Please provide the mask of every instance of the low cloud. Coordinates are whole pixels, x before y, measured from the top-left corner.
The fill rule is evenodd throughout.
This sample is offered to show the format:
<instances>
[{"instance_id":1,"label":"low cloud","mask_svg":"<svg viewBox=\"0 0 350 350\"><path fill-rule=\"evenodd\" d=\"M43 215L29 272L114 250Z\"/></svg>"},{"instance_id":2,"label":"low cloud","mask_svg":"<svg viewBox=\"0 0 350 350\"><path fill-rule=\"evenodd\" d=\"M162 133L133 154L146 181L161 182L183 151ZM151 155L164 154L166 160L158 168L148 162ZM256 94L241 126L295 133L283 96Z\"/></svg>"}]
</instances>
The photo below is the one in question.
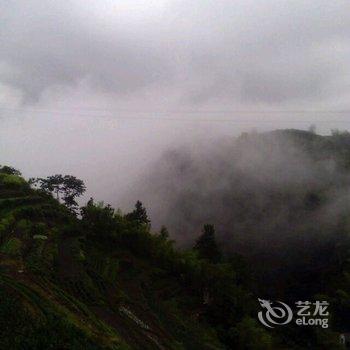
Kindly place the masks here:
<instances>
[{"instance_id":1,"label":"low cloud","mask_svg":"<svg viewBox=\"0 0 350 350\"><path fill-rule=\"evenodd\" d=\"M350 45L347 39L350 34L350 9L347 1L315 2L296 1L291 3L270 0L262 3L254 1L194 1L190 2L176 1L145 2L140 0L118 4L108 1L68 1L64 3L31 0L26 2L14 1L0 4L0 82L21 91L25 102L35 103L46 90L56 86L78 86L82 80L88 81L93 89L121 97L137 94L146 89L155 89L165 108L182 101L191 106L229 102L250 107L258 103L269 105L308 103L320 104L325 97L331 99L348 91L349 81L344 81L340 78L349 70L350 54ZM178 92L169 95L169 90Z\"/></svg>"}]
</instances>

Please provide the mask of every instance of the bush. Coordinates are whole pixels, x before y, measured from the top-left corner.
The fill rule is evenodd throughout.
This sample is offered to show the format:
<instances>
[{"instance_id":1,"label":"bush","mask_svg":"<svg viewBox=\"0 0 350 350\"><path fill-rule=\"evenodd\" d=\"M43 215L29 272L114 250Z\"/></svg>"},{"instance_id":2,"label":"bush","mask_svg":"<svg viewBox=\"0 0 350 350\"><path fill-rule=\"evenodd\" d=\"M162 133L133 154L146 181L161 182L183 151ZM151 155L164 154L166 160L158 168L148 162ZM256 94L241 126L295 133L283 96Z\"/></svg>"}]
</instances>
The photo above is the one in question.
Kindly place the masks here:
<instances>
[{"instance_id":1,"label":"bush","mask_svg":"<svg viewBox=\"0 0 350 350\"><path fill-rule=\"evenodd\" d=\"M21 176L21 172L18 170L12 167L8 166L0 166L0 173L6 174L13 175Z\"/></svg>"},{"instance_id":2,"label":"bush","mask_svg":"<svg viewBox=\"0 0 350 350\"><path fill-rule=\"evenodd\" d=\"M20 255L22 246L22 242L17 238L11 238L3 244L0 249L2 253L13 256L17 256Z\"/></svg>"},{"instance_id":3,"label":"bush","mask_svg":"<svg viewBox=\"0 0 350 350\"><path fill-rule=\"evenodd\" d=\"M3 239L9 231L10 228L14 221L14 217L11 215L6 216L8 217L3 218L0 221L0 239Z\"/></svg>"},{"instance_id":4,"label":"bush","mask_svg":"<svg viewBox=\"0 0 350 350\"><path fill-rule=\"evenodd\" d=\"M32 226L32 225L31 221L24 219L22 219L18 221L17 225L17 229L22 233L26 233L30 231Z\"/></svg>"},{"instance_id":5,"label":"bush","mask_svg":"<svg viewBox=\"0 0 350 350\"><path fill-rule=\"evenodd\" d=\"M232 343L236 345L235 349L268 350L273 350L273 341L271 335L267 333L264 329L259 326L255 320L249 317L245 317L242 321L238 323L236 327L231 329L229 333L229 337L233 340Z\"/></svg>"},{"instance_id":6,"label":"bush","mask_svg":"<svg viewBox=\"0 0 350 350\"><path fill-rule=\"evenodd\" d=\"M31 220L39 220L44 218L44 216L41 208L29 206L25 206L27 207L22 207L18 208L15 212L16 219L18 220L22 219Z\"/></svg>"},{"instance_id":7,"label":"bush","mask_svg":"<svg viewBox=\"0 0 350 350\"><path fill-rule=\"evenodd\" d=\"M47 236L48 229L46 224L42 222L41 222L34 224L32 227L32 231L33 235L42 236Z\"/></svg>"},{"instance_id":8,"label":"bush","mask_svg":"<svg viewBox=\"0 0 350 350\"><path fill-rule=\"evenodd\" d=\"M0 173L0 183L1 183L6 186L13 187L22 187L28 184L26 182L22 177L16 175Z\"/></svg>"}]
</instances>

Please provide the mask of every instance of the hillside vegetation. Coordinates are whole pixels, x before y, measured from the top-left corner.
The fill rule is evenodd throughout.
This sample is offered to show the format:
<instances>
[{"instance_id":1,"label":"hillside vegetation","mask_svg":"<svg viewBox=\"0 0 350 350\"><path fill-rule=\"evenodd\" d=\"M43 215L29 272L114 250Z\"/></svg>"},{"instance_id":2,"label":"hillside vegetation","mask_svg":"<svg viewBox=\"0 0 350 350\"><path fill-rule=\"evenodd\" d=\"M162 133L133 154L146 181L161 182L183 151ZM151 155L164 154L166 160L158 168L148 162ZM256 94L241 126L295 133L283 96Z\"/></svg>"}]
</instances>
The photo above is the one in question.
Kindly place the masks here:
<instances>
[{"instance_id":1,"label":"hillside vegetation","mask_svg":"<svg viewBox=\"0 0 350 350\"><path fill-rule=\"evenodd\" d=\"M78 208L74 198L85 190L81 182L78 192L68 191L77 179L73 177L54 176L49 179L24 180L18 170L5 166L0 168L0 349L174 349L206 350L223 349L338 349L338 333L350 329L350 247L348 225L349 212L345 212L338 218L327 244L315 247L323 250L318 261L313 257L303 263L303 269L296 268L283 276L273 272L279 268L265 256L257 253L252 260L232 250L226 250L216 242L216 232L212 222L202 222L203 231L192 247L179 250L164 226L158 233L152 231L147 213L141 202L137 202L134 211L125 214L92 199L83 208ZM291 325L280 329L268 330L258 323L256 313L260 310L258 299L268 296L272 288L276 297L286 302L292 301L293 295L299 295L306 300L329 300L331 307L331 325L329 329L295 327ZM350 163L350 135L338 134L328 138L313 134L293 131L293 136L302 147L316 147L323 155L328 151L339 155L336 161L343 174L347 173ZM314 210L327 194L322 187L320 192L312 192L306 200L307 210ZM291 249L289 258L293 259L295 252Z\"/></svg>"},{"instance_id":2,"label":"hillside vegetation","mask_svg":"<svg viewBox=\"0 0 350 350\"><path fill-rule=\"evenodd\" d=\"M244 306L249 308L250 296L237 283L237 278L229 264L215 265L198 257L195 252L177 252L164 227L161 233L151 233L147 219L137 211L124 215L101 203L96 204L91 200L82 210L82 217L78 218L75 212L62 204L45 191L34 189L12 168L4 167L0 171L0 326L0 349L17 349L224 349L216 330L210 324L211 318L220 317L226 319L222 312L226 306L236 310L229 315L234 323L242 321L243 305L237 305L236 297L240 296L248 302ZM213 299L217 293L226 293L227 305L218 305L216 312L210 310L212 302L203 299L208 292ZM247 318L251 332L256 332L259 337L267 337L267 347L270 339L251 319ZM232 329L232 336L236 336Z\"/></svg>"}]
</instances>

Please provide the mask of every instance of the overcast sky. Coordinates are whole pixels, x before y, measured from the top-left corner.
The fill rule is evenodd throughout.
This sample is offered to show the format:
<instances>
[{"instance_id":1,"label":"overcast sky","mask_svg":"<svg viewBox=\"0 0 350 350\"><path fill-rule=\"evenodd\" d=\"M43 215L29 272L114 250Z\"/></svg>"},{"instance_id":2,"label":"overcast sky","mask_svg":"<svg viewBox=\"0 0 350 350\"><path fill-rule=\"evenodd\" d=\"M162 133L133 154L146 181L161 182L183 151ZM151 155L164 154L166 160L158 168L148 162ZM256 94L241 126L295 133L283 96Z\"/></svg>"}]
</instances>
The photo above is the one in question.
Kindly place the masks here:
<instances>
[{"instance_id":1,"label":"overcast sky","mask_svg":"<svg viewBox=\"0 0 350 350\"><path fill-rule=\"evenodd\" d=\"M47 1L43 0L3 1L0 6L0 164L7 163L17 166L28 176L46 175L57 172L69 172L84 178L94 195L111 200L110 186L132 186L132 180L150 160L155 159L164 148L175 142L182 142L206 135L211 138L221 135L230 135L253 127L264 130L279 127L306 127L314 122L322 133L334 128L350 128L350 73L350 0L315 1L191 0L182 1L150 0L97 1L87 0Z\"/></svg>"}]
</instances>

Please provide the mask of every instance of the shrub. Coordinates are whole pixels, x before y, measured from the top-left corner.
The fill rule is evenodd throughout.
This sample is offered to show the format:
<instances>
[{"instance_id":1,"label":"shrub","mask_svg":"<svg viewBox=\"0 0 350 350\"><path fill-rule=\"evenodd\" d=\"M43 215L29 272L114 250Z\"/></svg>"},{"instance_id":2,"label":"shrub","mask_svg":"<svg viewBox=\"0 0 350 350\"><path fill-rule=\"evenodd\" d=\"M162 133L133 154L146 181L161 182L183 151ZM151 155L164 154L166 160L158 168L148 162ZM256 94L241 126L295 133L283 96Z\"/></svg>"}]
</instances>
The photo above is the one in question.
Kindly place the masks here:
<instances>
[{"instance_id":1,"label":"shrub","mask_svg":"<svg viewBox=\"0 0 350 350\"><path fill-rule=\"evenodd\" d=\"M249 317L245 317L242 321L237 324L236 327L231 329L228 336L232 337L232 343L236 343L236 349L267 350L273 350L273 340L270 334L269 334L262 328L257 324L255 320Z\"/></svg>"},{"instance_id":2,"label":"shrub","mask_svg":"<svg viewBox=\"0 0 350 350\"><path fill-rule=\"evenodd\" d=\"M17 238L11 238L3 244L0 249L2 253L13 256L17 256L20 255L22 246L22 242Z\"/></svg>"},{"instance_id":3,"label":"shrub","mask_svg":"<svg viewBox=\"0 0 350 350\"><path fill-rule=\"evenodd\" d=\"M33 235L42 236L46 236L48 230L46 224L42 222L40 222L33 225L32 228Z\"/></svg>"},{"instance_id":4,"label":"shrub","mask_svg":"<svg viewBox=\"0 0 350 350\"><path fill-rule=\"evenodd\" d=\"M10 227L13 223L14 222L14 218L12 215L8 215L7 217L1 219L0 222L0 239L3 239L9 231Z\"/></svg>"},{"instance_id":5,"label":"shrub","mask_svg":"<svg viewBox=\"0 0 350 350\"><path fill-rule=\"evenodd\" d=\"M0 173L6 174L13 175L21 176L21 172L18 170L12 167L8 166L4 165L6 166L0 166Z\"/></svg>"},{"instance_id":6,"label":"shrub","mask_svg":"<svg viewBox=\"0 0 350 350\"><path fill-rule=\"evenodd\" d=\"M13 187L22 187L26 185L27 184L25 180L21 177L16 175L0 173L0 182L6 186Z\"/></svg>"},{"instance_id":7,"label":"shrub","mask_svg":"<svg viewBox=\"0 0 350 350\"><path fill-rule=\"evenodd\" d=\"M29 232L32 226L32 223L28 220L24 219L20 219L22 220L19 220L16 226L17 226L17 228L21 233L25 233Z\"/></svg>"}]
</instances>

